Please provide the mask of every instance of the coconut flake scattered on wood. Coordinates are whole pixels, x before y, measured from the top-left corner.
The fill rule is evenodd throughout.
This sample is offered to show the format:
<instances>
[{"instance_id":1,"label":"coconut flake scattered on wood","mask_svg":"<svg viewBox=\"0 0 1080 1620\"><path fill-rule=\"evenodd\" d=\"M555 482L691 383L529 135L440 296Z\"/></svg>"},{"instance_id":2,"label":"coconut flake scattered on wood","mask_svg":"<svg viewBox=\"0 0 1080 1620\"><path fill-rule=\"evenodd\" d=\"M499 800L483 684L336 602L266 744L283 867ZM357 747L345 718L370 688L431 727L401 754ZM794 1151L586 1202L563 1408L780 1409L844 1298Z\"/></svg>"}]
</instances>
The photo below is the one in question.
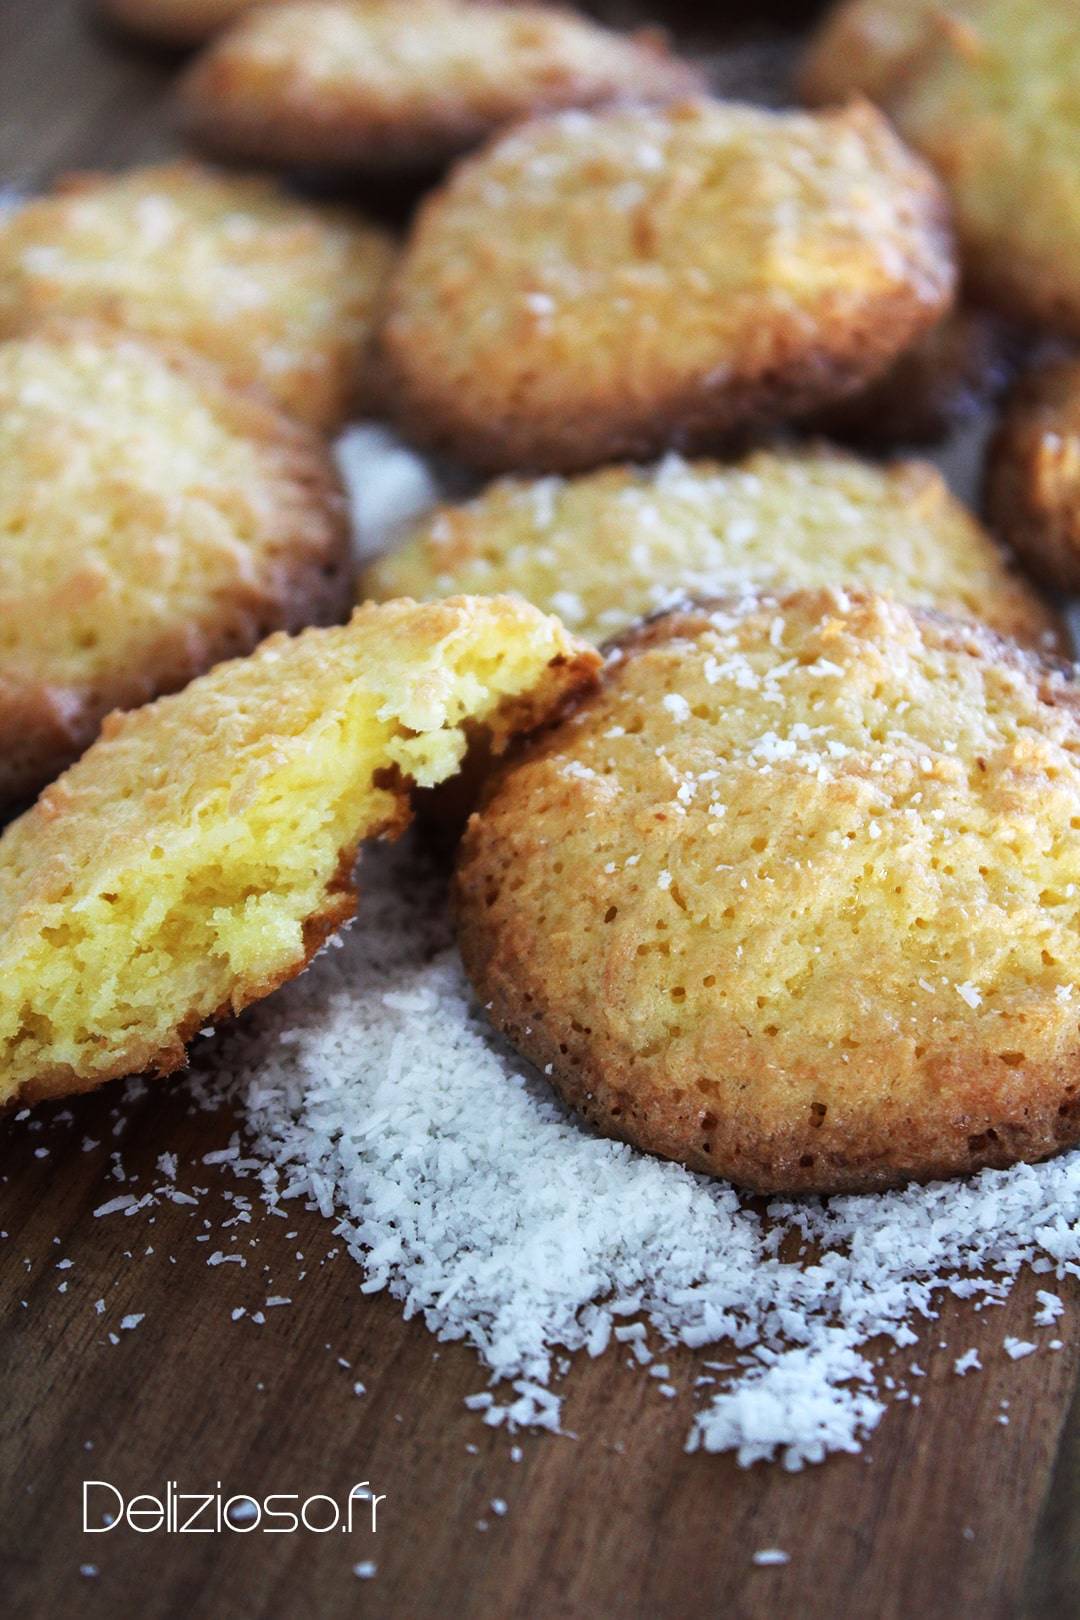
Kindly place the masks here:
<instances>
[{"instance_id":1,"label":"coconut flake scattered on wood","mask_svg":"<svg viewBox=\"0 0 1080 1620\"><path fill-rule=\"evenodd\" d=\"M1080 1275L1080 1155L882 1195L773 1201L764 1217L731 1188L597 1137L562 1108L541 1076L530 1072L491 1030L471 998L451 937L441 884L408 846L365 855L360 918L343 942L223 1040L214 1053L214 1071L241 1099L267 1200L305 1199L329 1217L363 1271L357 1285L366 1293L386 1289L440 1338L472 1344L489 1373L490 1387L467 1402L491 1425L558 1427L566 1352L632 1352L631 1365L653 1360L649 1345L723 1346L725 1362L710 1364L686 1446L735 1453L743 1464L777 1456L793 1470L835 1451L855 1451L881 1418L887 1398L908 1395L869 1341L911 1345L943 1291L978 1301L1001 1299L1024 1264L1046 1273ZM794 1239L805 1258L786 1259Z\"/></svg>"}]
</instances>

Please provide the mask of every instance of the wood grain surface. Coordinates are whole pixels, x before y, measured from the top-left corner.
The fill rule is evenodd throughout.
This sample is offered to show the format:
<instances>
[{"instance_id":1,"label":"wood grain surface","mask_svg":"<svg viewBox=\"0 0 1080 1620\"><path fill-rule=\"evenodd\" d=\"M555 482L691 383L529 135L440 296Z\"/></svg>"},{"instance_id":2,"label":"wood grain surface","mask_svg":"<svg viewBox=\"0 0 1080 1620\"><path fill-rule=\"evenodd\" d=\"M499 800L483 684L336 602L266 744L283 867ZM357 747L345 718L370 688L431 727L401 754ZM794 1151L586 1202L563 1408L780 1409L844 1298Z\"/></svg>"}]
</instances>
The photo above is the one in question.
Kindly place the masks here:
<instances>
[{"instance_id":1,"label":"wood grain surface","mask_svg":"<svg viewBox=\"0 0 1080 1620\"><path fill-rule=\"evenodd\" d=\"M690 1398L659 1400L654 1382L607 1356L574 1370L565 1420L580 1438L520 1435L521 1458L462 1404L485 1380L471 1352L438 1344L385 1297L360 1295L357 1272L322 1217L298 1210L288 1222L256 1210L241 1242L248 1266L206 1264L213 1231L229 1216L229 1178L208 1166L199 1205L165 1202L129 1217L92 1215L106 1200L153 1186L157 1156L169 1149L187 1166L229 1143L233 1120L195 1107L182 1079L126 1100L122 1087L0 1127L0 1284L3 1315L3 1395L0 1419L0 1604L6 1616L106 1615L185 1620L356 1613L426 1620L442 1617L863 1617L1054 1617L1080 1614L1080 1412L1076 1409L1078 1297L1067 1285L1062 1351L1011 1363L1000 1351L1004 1334L1030 1331L1034 1281L1021 1282L1008 1305L981 1313L950 1303L915 1352L926 1371L921 1408L893 1406L866 1451L796 1475L683 1452ZM92 26L76 0L0 0L0 183L33 187L61 168L129 162L171 151L168 92L175 63ZM344 1496L360 1480L384 1495L377 1534L82 1535L81 1489L86 1478L161 1495L168 1478L190 1488ZM306 1266L295 1305L268 1310L264 1326L230 1313L290 1289ZM958 1379L952 1361L968 1345L984 1346L985 1372ZM787 1565L757 1568L751 1554L764 1546L785 1549ZM685 1391L693 1370L690 1357L672 1359L674 1379ZM357 1578L354 1563L375 1562L372 1579ZM118 1325L129 1312L144 1318L130 1331Z\"/></svg>"}]
</instances>

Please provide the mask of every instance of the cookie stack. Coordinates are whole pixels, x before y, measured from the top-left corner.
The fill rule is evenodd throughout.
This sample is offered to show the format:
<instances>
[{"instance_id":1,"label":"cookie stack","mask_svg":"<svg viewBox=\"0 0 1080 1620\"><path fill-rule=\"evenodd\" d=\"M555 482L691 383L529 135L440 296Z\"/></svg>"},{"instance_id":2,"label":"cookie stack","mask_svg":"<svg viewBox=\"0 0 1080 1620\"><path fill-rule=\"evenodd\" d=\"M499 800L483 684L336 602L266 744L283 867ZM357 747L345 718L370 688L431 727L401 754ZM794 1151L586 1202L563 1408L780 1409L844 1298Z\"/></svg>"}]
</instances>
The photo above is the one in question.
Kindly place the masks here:
<instances>
[{"instance_id":1,"label":"cookie stack","mask_svg":"<svg viewBox=\"0 0 1080 1620\"><path fill-rule=\"evenodd\" d=\"M355 903L350 871L360 839L399 832L416 788L457 781L426 808L446 829L468 813L453 883L463 958L488 1015L594 1127L705 1173L768 1192L867 1189L1044 1156L1080 1139L1080 893L1080 700L1060 616L1037 582L1070 591L1080 575L1080 373L1068 357L1024 381L987 452L987 529L925 462L870 462L812 435L900 447L944 433L1031 345L1008 322L1078 332L1080 285L1070 247L1080 24L1062 3L849 1L827 20L800 76L808 111L728 103L656 32L624 35L557 7L472 0L107 1L111 19L161 42L205 46L183 73L177 104L186 134L213 155L421 196L401 242L347 207L307 202L275 182L182 163L65 183L0 223L0 601L0 791L8 804L44 791L0 839L0 1096L28 1100L181 1063L193 1033L295 975ZM352 584L346 512L326 437L363 409L490 484L435 510Z\"/></svg>"}]
</instances>

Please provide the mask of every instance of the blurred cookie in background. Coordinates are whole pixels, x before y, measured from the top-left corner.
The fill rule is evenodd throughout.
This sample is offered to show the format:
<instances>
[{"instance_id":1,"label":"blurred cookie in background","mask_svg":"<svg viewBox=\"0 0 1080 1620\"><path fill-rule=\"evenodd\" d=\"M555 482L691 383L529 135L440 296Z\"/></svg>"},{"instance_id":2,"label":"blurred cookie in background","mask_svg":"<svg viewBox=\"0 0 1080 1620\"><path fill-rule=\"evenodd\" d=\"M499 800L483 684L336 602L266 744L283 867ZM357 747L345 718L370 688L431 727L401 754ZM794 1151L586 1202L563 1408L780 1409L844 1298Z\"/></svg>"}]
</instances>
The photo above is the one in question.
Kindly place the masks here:
<instances>
[{"instance_id":1,"label":"blurred cookie in background","mask_svg":"<svg viewBox=\"0 0 1080 1620\"><path fill-rule=\"evenodd\" d=\"M166 47L187 48L199 45L253 4L256 0L97 0L97 10L106 21L148 42ZM274 4L276 0L257 0L262 4Z\"/></svg>"},{"instance_id":2,"label":"blurred cookie in background","mask_svg":"<svg viewBox=\"0 0 1080 1620\"><path fill-rule=\"evenodd\" d=\"M53 316L88 318L185 346L210 358L240 384L258 387L293 415L325 430L339 426L361 400L371 327L395 250L389 235L349 210L302 203L264 179L240 176L182 161L107 175L79 175L60 181L52 192L0 217L0 335L11 335Z\"/></svg>"},{"instance_id":3,"label":"blurred cookie in background","mask_svg":"<svg viewBox=\"0 0 1080 1620\"><path fill-rule=\"evenodd\" d=\"M801 61L798 78L799 91L806 101L819 105L844 102L855 95L864 95L882 106L887 104L897 85L914 62L932 34L938 15L962 13L978 6L979 0L882 0L840 0L829 9Z\"/></svg>"},{"instance_id":4,"label":"blurred cookie in background","mask_svg":"<svg viewBox=\"0 0 1080 1620\"><path fill-rule=\"evenodd\" d=\"M882 116L866 104L827 114L782 113L699 98L664 109L623 108L567 113L521 125L463 164L423 203L387 296L380 344L389 401L405 434L485 469L577 470L613 458L645 459L666 448L707 448L725 434L806 414L870 381L944 314L954 295L954 269L944 196L928 168L902 145Z\"/></svg>"},{"instance_id":5,"label":"blurred cookie in background","mask_svg":"<svg viewBox=\"0 0 1080 1620\"><path fill-rule=\"evenodd\" d=\"M842 8L826 25L804 69L803 87L814 101L842 99L855 90L873 95L886 108L905 138L936 166L950 192L967 281L972 291L1012 318L1044 324L1080 336L1080 99L1080 9L1070 0L963 0L906 6L891 0L865 0Z\"/></svg>"},{"instance_id":6,"label":"blurred cookie in background","mask_svg":"<svg viewBox=\"0 0 1080 1620\"><path fill-rule=\"evenodd\" d=\"M934 446L989 406L1005 390L1025 344L1020 332L984 310L965 305L956 308L907 350L876 381L806 420L802 426L868 449L883 450L896 446Z\"/></svg>"},{"instance_id":7,"label":"blurred cookie in background","mask_svg":"<svg viewBox=\"0 0 1080 1620\"><path fill-rule=\"evenodd\" d=\"M1080 104L1075 91L1080 78L1080 12L1071 0L980 0L969 13L939 23L925 55L892 104L899 128L935 165L949 188L971 288L1010 316L1041 322L1080 336Z\"/></svg>"},{"instance_id":8,"label":"blurred cookie in background","mask_svg":"<svg viewBox=\"0 0 1080 1620\"><path fill-rule=\"evenodd\" d=\"M988 516L999 533L1037 574L1059 590L1073 595L1080 590L1080 358L1057 360L1024 378L1012 396L987 453L985 485Z\"/></svg>"},{"instance_id":9,"label":"blurred cookie in background","mask_svg":"<svg viewBox=\"0 0 1080 1620\"><path fill-rule=\"evenodd\" d=\"M184 127L204 149L230 158L352 172L438 167L506 124L537 113L619 100L664 101L705 88L703 71L671 54L656 30L619 34L561 7L538 4L494 4L481 0L295 0L248 11L195 61L181 84Z\"/></svg>"}]
</instances>

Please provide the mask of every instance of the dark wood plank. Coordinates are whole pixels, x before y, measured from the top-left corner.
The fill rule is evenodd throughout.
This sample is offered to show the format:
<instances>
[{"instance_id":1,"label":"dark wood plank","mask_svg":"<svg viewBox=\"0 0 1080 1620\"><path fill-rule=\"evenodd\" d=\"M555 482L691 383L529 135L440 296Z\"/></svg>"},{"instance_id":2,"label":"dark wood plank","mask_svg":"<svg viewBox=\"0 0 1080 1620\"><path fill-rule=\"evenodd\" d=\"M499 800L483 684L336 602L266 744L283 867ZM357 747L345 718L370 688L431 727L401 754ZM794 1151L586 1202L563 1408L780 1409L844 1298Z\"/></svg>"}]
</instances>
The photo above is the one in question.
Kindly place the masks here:
<instances>
[{"instance_id":1,"label":"dark wood plank","mask_svg":"<svg viewBox=\"0 0 1080 1620\"><path fill-rule=\"evenodd\" d=\"M796 1475L681 1452L690 1400L662 1401L652 1380L607 1358L574 1370L566 1423L581 1439L521 1436L522 1462L510 1461L510 1437L484 1427L462 1400L484 1384L473 1355L458 1346L439 1346L388 1299L360 1296L356 1268L345 1255L319 1264L334 1243L322 1218L299 1211L287 1222L257 1213L245 1267L205 1264L218 1245L229 1178L209 1167L195 1176L212 1191L195 1207L165 1203L130 1217L90 1213L119 1192L149 1189L163 1144L192 1166L228 1141L233 1121L193 1109L181 1081L154 1089L128 1112L107 1092L31 1122L8 1124L0 1138L5 1397L0 1446L10 1490L3 1521L9 1606L23 1615L110 1612L138 1592L144 1616L278 1615L306 1602L335 1614L360 1596L382 1612L433 1620L451 1606L461 1616L766 1614L1003 1617L1013 1612L1076 1368L1073 1350L1010 1364L999 1350L1004 1333L1027 1331L1034 1283L1021 1284L1010 1306L975 1317L953 1304L916 1354L928 1371L921 1410L894 1408L866 1453ZM89 1477L160 1495L169 1477L188 1489L326 1492L341 1500L359 1479L386 1494L377 1535L138 1537L124 1528L100 1538L80 1534L81 1482ZM294 1305L268 1310L265 1327L230 1320L234 1305L256 1309L271 1292L294 1296ZM951 1361L966 1344L982 1345L987 1372L957 1380ZM756 1569L750 1554L768 1545L790 1552L787 1567ZM372 1556L379 1568L370 1586L352 1575L352 1563ZM693 1357L672 1357L675 1383L689 1387ZM128 1179L122 1186L110 1174L118 1150ZM134 1331L118 1331L128 1312L145 1315ZM1009 1426L997 1423L1002 1398L1011 1400ZM489 1511L495 1496L509 1503L503 1520ZM96 1579L79 1576L85 1561L99 1565ZM298 1249L310 1274L297 1286Z\"/></svg>"},{"instance_id":2,"label":"dark wood plank","mask_svg":"<svg viewBox=\"0 0 1080 1620\"><path fill-rule=\"evenodd\" d=\"M574 1369L566 1417L581 1439L521 1436L522 1461L510 1460L511 1438L487 1428L461 1404L484 1380L474 1357L460 1346L440 1346L386 1298L360 1296L358 1274L320 1217L298 1210L289 1223L256 1210L246 1267L205 1264L227 1206L228 1178L209 1167L197 1178L211 1190L197 1208L167 1202L130 1218L91 1214L116 1192L151 1187L157 1155L167 1148L189 1166L228 1141L232 1120L193 1109L182 1081L121 1106L122 1088L0 1128L0 1263L5 1382L0 1428L0 1579L6 1612L32 1616L138 1612L152 1620L364 1611L406 1617L766 1616L1003 1618L1021 1612L1043 1620L1080 1611L1077 1504L1080 1499L1080 1409L1066 1418L1077 1372L1075 1292L1061 1334L1069 1349L1011 1364L999 1351L1003 1335L1029 1331L1034 1282L1022 1282L1008 1306L977 1316L952 1303L915 1354L928 1370L921 1409L894 1407L865 1453L795 1475L682 1452L690 1396L663 1402L651 1381L608 1357ZM168 91L174 64L89 26L75 0L2 0L0 7L0 181L28 187L69 166L118 164L170 151ZM159 1494L170 1477L190 1489L327 1492L339 1499L364 1478L386 1495L377 1535L82 1536L80 1491L87 1477ZM265 1326L230 1319L234 1304L256 1309L269 1294L295 1295L295 1304L268 1311ZM985 1372L957 1380L951 1361L967 1344L984 1345ZM785 1548L789 1565L756 1569L750 1554L765 1545ZM675 1380L685 1392L695 1369L691 1356L672 1357ZM370 1583L352 1574L353 1563L372 1558L379 1568ZM128 1182L112 1180L111 1152L121 1152ZM132 1332L117 1327L128 1312L144 1316ZM490 1513L493 1497L508 1502L505 1519ZM297 1286L300 1250L310 1274Z\"/></svg>"},{"instance_id":3,"label":"dark wood plank","mask_svg":"<svg viewBox=\"0 0 1080 1620\"><path fill-rule=\"evenodd\" d=\"M1055 1620L1059 1617L1080 1615L1080 1421L1080 1389L1074 1385L1073 1398L1065 1419L1051 1479L1034 1539L1028 1572L1023 1586L1019 1611L1028 1620Z\"/></svg>"},{"instance_id":4,"label":"dark wood plank","mask_svg":"<svg viewBox=\"0 0 1080 1620\"><path fill-rule=\"evenodd\" d=\"M118 167L134 160L153 159L173 150L168 94L176 63L166 55L127 46L90 19L90 7L75 0L4 0L0 8L0 184L30 188L71 167Z\"/></svg>"}]
</instances>

